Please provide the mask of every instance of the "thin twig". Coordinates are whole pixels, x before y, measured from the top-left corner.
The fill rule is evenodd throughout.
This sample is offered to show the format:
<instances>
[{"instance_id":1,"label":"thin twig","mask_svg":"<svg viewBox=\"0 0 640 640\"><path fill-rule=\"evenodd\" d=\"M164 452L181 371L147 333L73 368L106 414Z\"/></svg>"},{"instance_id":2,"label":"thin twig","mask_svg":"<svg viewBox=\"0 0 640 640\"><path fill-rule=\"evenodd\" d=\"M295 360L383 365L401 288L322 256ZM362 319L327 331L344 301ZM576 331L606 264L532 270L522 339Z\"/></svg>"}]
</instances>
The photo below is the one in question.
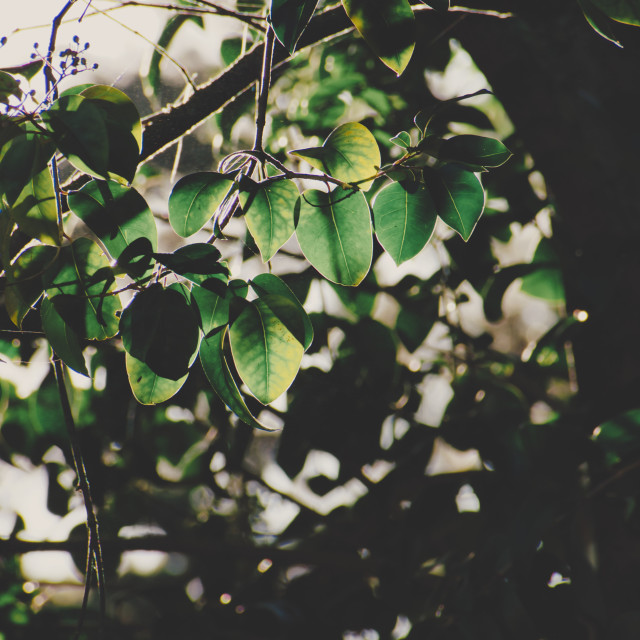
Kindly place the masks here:
<instances>
[{"instance_id":1,"label":"thin twig","mask_svg":"<svg viewBox=\"0 0 640 640\"><path fill-rule=\"evenodd\" d=\"M56 46L57 34L63 19L66 14L72 7L76 0L69 0L61 11L55 16L52 22L51 32L49 44L46 57L46 62L44 71L45 79L45 92L47 96L51 91L52 101L58 98L57 85L53 73L53 56Z\"/></svg>"},{"instance_id":2,"label":"thin twig","mask_svg":"<svg viewBox=\"0 0 640 640\"><path fill-rule=\"evenodd\" d=\"M72 457L84 502L87 516L87 524L89 531L89 546L90 554L93 558L93 565L96 572L100 603L100 611L102 622L105 620L106 600L104 578L104 567L100 542L98 521L80 444L66 389L63 366L61 361L54 352L53 356L55 377L67 432L70 442ZM88 583L90 580L90 573L84 577ZM81 623L84 618L84 613L81 617Z\"/></svg>"},{"instance_id":3,"label":"thin twig","mask_svg":"<svg viewBox=\"0 0 640 640\"><path fill-rule=\"evenodd\" d=\"M273 28L270 25L266 33L260 81L259 82L259 90L256 105L256 130L253 151L263 151L263 138L266 121L266 115L271 78L271 73L273 57L273 51L275 36Z\"/></svg>"}]
</instances>

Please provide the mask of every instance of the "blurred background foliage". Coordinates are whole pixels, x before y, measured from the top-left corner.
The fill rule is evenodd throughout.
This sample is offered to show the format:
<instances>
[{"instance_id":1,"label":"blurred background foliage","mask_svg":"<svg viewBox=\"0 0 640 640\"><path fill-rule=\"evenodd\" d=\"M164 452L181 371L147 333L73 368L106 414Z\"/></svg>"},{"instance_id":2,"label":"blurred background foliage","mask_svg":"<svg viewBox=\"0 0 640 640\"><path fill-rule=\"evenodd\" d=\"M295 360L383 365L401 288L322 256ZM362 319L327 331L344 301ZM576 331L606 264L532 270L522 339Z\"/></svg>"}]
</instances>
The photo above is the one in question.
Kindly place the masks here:
<instances>
[{"instance_id":1,"label":"blurred background foliage","mask_svg":"<svg viewBox=\"0 0 640 640\"><path fill-rule=\"evenodd\" d=\"M635 227L622 216L624 191L609 194L609 213L599 221L584 207L579 221L563 188L580 184L573 171L596 190L599 167L553 165L545 136L558 136L578 154L568 122L581 129L590 118L596 140L627 124L611 119L620 105L605 102L605 90L630 64L640 39L620 26L628 48L620 52L591 32L576 6L551 12L549 3L469 3L477 10L514 10L509 20L476 14L433 15L422 21L413 61L399 79L380 64L360 38L350 34L304 51L274 74L265 147L284 163L297 161L286 150L319 144L338 124L359 120L375 134L386 164L399 156L389 139L402 129L415 135L414 115L460 93L492 86L497 93L442 108L436 123L440 133L477 133L501 138L515 155L508 164L482 177L487 196L485 212L468 244L442 224L421 254L399 268L376 245L373 270L357 289L334 286L318 276L292 240L270 264L305 304L316 336L290 391L260 415L277 433L256 432L232 416L211 389L202 371L195 370L178 394L162 406L141 406L133 399L127 380L124 351L117 339L88 351L93 379L71 376L71 400L100 521L108 596L106 638L315 639L487 639L636 638L639 619L640 521L636 510L640 412L628 359L637 355L636 295L627 285L639 269L631 247ZM77 628L86 558L82 503L70 465L67 437L46 347L28 318L19 333L5 315L1 320L0 536L0 636L6 638L70 638ZM153 206L165 251L178 246L166 220L166 202L173 181L190 171L214 168L222 157L253 142L255 96L251 90L239 96L182 142L143 166L134 184ZM598 108L579 113L584 97L571 87L546 94L550 112L559 100L568 113L542 114L535 130L537 78L517 62L547 45L546 58L529 61L556 86L568 68L580 75L590 59L596 86L581 87ZM156 58L156 71L118 81L144 115L181 96L174 76ZM218 246L234 272L246 278L266 270L241 218L231 222ZM199 79L213 76L250 46L251 33L231 20L215 26L221 64L199 63ZM82 637L96 638L101 625L94 589ZM258 12L261 2L238 2L238 10ZM621 174L634 167L608 155ZM619 283L620 259L631 272ZM48 528L35 526L44 511ZM617 243L628 232L630 245Z\"/></svg>"}]
</instances>

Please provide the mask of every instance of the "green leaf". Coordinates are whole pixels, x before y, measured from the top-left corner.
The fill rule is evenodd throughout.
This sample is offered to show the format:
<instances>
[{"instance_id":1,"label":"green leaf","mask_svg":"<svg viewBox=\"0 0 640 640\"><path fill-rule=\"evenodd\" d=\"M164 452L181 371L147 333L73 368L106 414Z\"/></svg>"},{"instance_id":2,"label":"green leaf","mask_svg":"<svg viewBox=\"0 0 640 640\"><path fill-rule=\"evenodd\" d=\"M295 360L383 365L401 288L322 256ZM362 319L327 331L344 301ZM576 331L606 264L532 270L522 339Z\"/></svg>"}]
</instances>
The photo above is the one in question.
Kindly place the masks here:
<instances>
[{"instance_id":1,"label":"green leaf","mask_svg":"<svg viewBox=\"0 0 640 640\"><path fill-rule=\"evenodd\" d=\"M265 299L268 304L269 297L274 295L286 298L292 303L297 311L298 319L293 320L296 326L301 322L302 326L297 329L292 328L292 326L287 325L292 332L302 344L305 351L309 348L313 340L313 328L312 323L302 305L291 289L276 275L269 273L265 273L257 276L250 281L250 284L259 297ZM281 318L286 325L287 323L284 318Z\"/></svg>"},{"instance_id":2,"label":"green leaf","mask_svg":"<svg viewBox=\"0 0 640 640\"><path fill-rule=\"evenodd\" d=\"M404 71L411 59L415 45L416 33L415 21L411 7L408 0L342 0L346 12L356 28L383 63L399 75Z\"/></svg>"},{"instance_id":3,"label":"green leaf","mask_svg":"<svg viewBox=\"0 0 640 640\"><path fill-rule=\"evenodd\" d=\"M50 109L41 113L41 118L52 133L59 149L76 168L95 177L107 178L109 166L109 133L104 114L92 101L80 95L68 95L60 98L51 105Z\"/></svg>"},{"instance_id":4,"label":"green leaf","mask_svg":"<svg viewBox=\"0 0 640 640\"><path fill-rule=\"evenodd\" d=\"M230 313L230 304L234 297L245 299L248 289L247 282L240 280L233 280L226 286L219 286L225 284L218 281L214 282L204 281L201 286L193 287L192 292L192 297L195 301L200 317L200 325L205 336L214 330L229 323Z\"/></svg>"},{"instance_id":5,"label":"green leaf","mask_svg":"<svg viewBox=\"0 0 640 640\"><path fill-rule=\"evenodd\" d=\"M407 149L411 148L411 137L409 133L405 131L401 131L389 140L393 143L393 144L402 148Z\"/></svg>"},{"instance_id":6,"label":"green leaf","mask_svg":"<svg viewBox=\"0 0 640 640\"><path fill-rule=\"evenodd\" d=\"M622 45L616 38L611 28L612 25L608 17L589 0L578 0L578 3L583 12L585 18L589 24L599 35L608 40L617 46L622 48Z\"/></svg>"},{"instance_id":7,"label":"green leaf","mask_svg":"<svg viewBox=\"0 0 640 640\"><path fill-rule=\"evenodd\" d=\"M118 296L112 294L115 289L113 273L110 268L109 261L97 244L86 238L79 238L69 246L61 249L59 258L43 276L48 296L64 319L81 338L102 340L113 337L118 331L118 314L121 308Z\"/></svg>"},{"instance_id":8,"label":"green leaf","mask_svg":"<svg viewBox=\"0 0 640 640\"><path fill-rule=\"evenodd\" d=\"M272 402L288 389L297 374L304 350L302 345L266 302L260 298L252 302L245 303L243 309L230 327L230 343L235 364L241 378L255 397L264 404ZM293 304L282 296L280 301L284 307L287 303L292 308Z\"/></svg>"},{"instance_id":9,"label":"green leaf","mask_svg":"<svg viewBox=\"0 0 640 640\"><path fill-rule=\"evenodd\" d=\"M296 232L300 246L305 256L314 267L327 279L338 284L354 286L360 283L368 273L372 261L373 247L371 221L369 207L362 192L347 192L337 189L329 193L313 190L306 191L302 196L300 218Z\"/></svg>"},{"instance_id":10,"label":"green leaf","mask_svg":"<svg viewBox=\"0 0 640 640\"><path fill-rule=\"evenodd\" d=\"M435 206L430 194L423 184L414 184L410 187L401 183L392 183L377 193L373 203L373 212L376 235L382 246L398 265L415 256L428 242L434 230L437 217Z\"/></svg>"},{"instance_id":11,"label":"green leaf","mask_svg":"<svg viewBox=\"0 0 640 640\"><path fill-rule=\"evenodd\" d=\"M212 216L223 200L233 183L229 178L222 174L214 172L197 172L184 177L174 186L169 199L169 221L175 232L182 237L189 237L201 229Z\"/></svg>"},{"instance_id":12,"label":"green leaf","mask_svg":"<svg viewBox=\"0 0 640 640\"><path fill-rule=\"evenodd\" d=\"M240 201L248 228L260 250L263 262L270 260L278 250L291 236L295 229L294 221L295 213L299 198L299 190L293 181L288 180L256 185L255 190L250 192L244 191L240 193Z\"/></svg>"},{"instance_id":13,"label":"green leaf","mask_svg":"<svg viewBox=\"0 0 640 640\"><path fill-rule=\"evenodd\" d=\"M202 367L205 374L215 392L229 409L244 422L248 425L255 428L268 431L272 430L261 423L250 413L229 369L223 350L224 340L227 330L225 328L202 341L199 354Z\"/></svg>"},{"instance_id":14,"label":"green leaf","mask_svg":"<svg viewBox=\"0 0 640 640\"><path fill-rule=\"evenodd\" d=\"M57 211L53 180L49 169L45 168L39 173L33 176L18 196L11 209L12 214L20 230L24 233L39 240L45 244L60 245L60 235L57 220Z\"/></svg>"},{"instance_id":15,"label":"green leaf","mask_svg":"<svg viewBox=\"0 0 640 640\"><path fill-rule=\"evenodd\" d=\"M160 377L178 381L187 373L199 343L199 329L196 316L183 295L174 289L164 289L160 284L154 284L136 295L131 303L124 309L120 321L120 332L125 350L137 359L143 362Z\"/></svg>"},{"instance_id":16,"label":"green leaf","mask_svg":"<svg viewBox=\"0 0 640 640\"><path fill-rule=\"evenodd\" d=\"M20 75L26 79L31 80L42 68L45 61L37 59L25 64L9 67L3 67L0 71L15 75Z\"/></svg>"},{"instance_id":17,"label":"green leaf","mask_svg":"<svg viewBox=\"0 0 640 640\"><path fill-rule=\"evenodd\" d=\"M543 237L540 241L530 264L535 270L523 276L521 290L533 296L555 302L563 302L565 298L564 284L560 269L553 265L559 265L558 257L551 243L547 238ZM541 265L536 269L535 265Z\"/></svg>"},{"instance_id":18,"label":"green leaf","mask_svg":"<svg viewBox=\"0 0 640 640\"><path fill-rule=\"evenodd\" d=\"M245 40L241 37L231 37L223 40L220 46L220 53L223 64L227 67L231 65L235 60L239 58L243 50L243 45L246 45Z\"/></svg>"},{"instance_id":19,"label":"green leaf","mask_svg":"<svg viewBox=\"0 0 640 640\"><path fill-rule=\"evenodd\" d=\"M138 238L148 238L154 251L157 244L157 231L154 217L145 200L135 189L121 185L112 181L94 181L85 184L80 190L69 193L68 204L71 211L84 221L102 242L112 258L117 260L125 249Z\"/></svg>"},{"instance_id":20,"label":"green leaf","mask_svg":"<svg viewBox=\"0 0 640 640\"><path fill-rule=\"evenodd\" d=\"M186 374L177 380L168 379L160 376L153 371L143 362L126 353L126 368L130 386L135 397L142 405L151 405L161 403L173 397L181 388L184 384L189 374Z\"/></svg>"},{"instance_id":21,"label":"green leaf","mask_svg":"<svg viewBox=\"0 0 640 640\"><path fill-rule=\"evenodd\" d=\"M75 332L57 311L53 303L48 298L44 298L41 303L40 310L42 326L45 335L56 355L60 357L66 365L75 371L85 376L89 377L89 373L87 369L83 355L79 337Z\"/></svg>"},{"instance_id":22,"label":"green leaf","mask_svg":"<svg viewBox=\"0 0 640 640\"><path fill-rule=\"evenodd\" d=\"M271 0L271 5L269 15L269 20L279 41L280 41L290 54L294 52L297 42L310 20L318 3L318 0Z\"/></svg>"},{"instance_id":23,"label":"green leaf","mask_svg":"<svg viewBox=\"0 0 640 640\"><path fill-rule=\"evenodd\" d=\"M374 137L366 127L359 123L347 123L338 127L331 132L321 147L317 147L297 150L290 152L304 159L316 168L343 182L353 184L358 183L359 188L365 191L369 190L381 164L381 159L378 145Z\"/></svg>"},{"instance_id":24,"label":"green leaf","mask_svg":"<svg viewBox=\"0 0 640 640\"><path fill-rule=\"evenodd\" d=\"M595 5L605 14L610 18L616 21L626 24L640 26L640 2L637 0L590 0Z\"/></svg>"},{"instance_id":25,"label":"green leaf","mask_svg":"<svg viewBox=\"0 0 640 640\"><path fill-rule=\"evenodd\" d=\"M19 83L13 76L6 72L0 70L0 103L4 104L8 104L11 97L15 97L19 99L22 95L22 92L20 88Z\"/></svg>"},{"instance_id":26,"label":"green leaf","mask_svg":"<svg viewBox=\"0 0 640 640\"><path fill-rule=\"evenodd\" d=\"M229 272L226 264L219 262L221 255L219 250L212 245L205 243L195 243L179 248L173 253L156 253L152 256L159 262L173 271L198 284L202 284L212 276L226 284Z\"/></svg>"},{"instance_id":27,"label":"green leaf","mask_svg":"<svg viewBox=\"0 0 640 640\"><path fill-rule=\"evenodd\" d=\"M437 213L444 222L458 233L467 242L483 211L484 205L484 191L480 182L474 173L454 164L448 164L434 170L425 170L424 174L426 183L435 204Z\"/></svg>"},{"instance_id":28,"label":"green leaf","mask_svg":"<svg viewBox=\"0 0 640 640\"><path fill-rule=\"evenodd\" d=\"M24 318L33 305L43 293L45 287L43 282L42 275L58 255L58 250L54 247L42 245L36 245L25 248L5 270L7 281L7 285L4 293L6 310L11 320L16 326L21 327Z\"/></svg>"},{"instance_id":29,"label":"green leaf","mask_svg":"<svg viewBox=\"0 0 640 640\"><path fill-rule=\"evenodd\" d=\"M503 165L512 155L503 143L496 139L473 135L459 135L444 141L439 151L438 157L441 161L454 162L476 166L493 168Z\"/></svg>"},{"instance_id":30,"label":"green leaf","mask_svg":"<svg viewBox=\"0 0 640 640\"><path fill-rule=\"evenodd\" d=\"M47 141L41 141L42 137L31 133L20 133L16 135L16 131L10 129L11 138L0 148L0 195L4 194L9 205L14 203L32 178L47 169L47 164L55 150L55 146Z\"/></svg>"}]
</instances>

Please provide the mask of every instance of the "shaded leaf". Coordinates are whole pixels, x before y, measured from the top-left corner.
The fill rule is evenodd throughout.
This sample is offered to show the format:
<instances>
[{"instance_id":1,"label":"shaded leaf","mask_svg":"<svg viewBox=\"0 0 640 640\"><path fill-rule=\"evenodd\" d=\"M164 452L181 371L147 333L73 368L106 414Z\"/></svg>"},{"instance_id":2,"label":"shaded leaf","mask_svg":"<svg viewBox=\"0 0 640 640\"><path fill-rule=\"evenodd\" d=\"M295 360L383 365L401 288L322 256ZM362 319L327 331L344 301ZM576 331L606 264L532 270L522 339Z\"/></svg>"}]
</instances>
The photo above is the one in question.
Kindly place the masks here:
<instances>
[{"instance_id":1,"label":"shaded leaf","mask_svg":"<svg viewBox=\"0 0 640 640\"><path fill-rule=\"evenodd\" d=\"M368 272L371 265L373 252L371 219L368 205L362 192L347 192L337 189L329 193L313 190L306 191L302 196L300 218L296 232L300 246L306 258L325 278L339 284L354 286L360 283Z\"/></svg>"},{"instance_id":2,"label":"shaded leaf","mask_svg":"<svg viewBox=\"0 0 640 640\"><path fill-rule=\"evenodd\" d=\"M503 143L496 139L473 135L458 135L444 141L440 149L438 157L442 161L448 161L483 167L498 167L505 163L512 155Z\"/></svg>"},{"instance_id":3,"label":"shaded leaf","mask_svg":"<svg viewBox=\"0 0 640 640\"><path fill-rule=\"evenodd\" d=\"M202 367L205 374L215 392L229 409L245 423L257 429L272 431L260 422L250 413L230 371L223 351L224 339L227 332L226 328L202 341L199 354Z\"/></svg>"},{"instance_id":4,"label":"shaded leaf","mask_svg":"<svg viewBox=\"0 0 640 640\"><path fill-rule=\"evenodd\" d=\"M437 217L434 203L429 193L423 184L415 184L412 189L400 183L392 183L377 193L372 205L376 235L381 244L397 265L415 256L428 242L434 230Z\"/></svg>"},{"instance_id":5,"label":"shaded leaf","mask_svg":"<svg viewBox=\"0 0 640 640\"><path fill-rule=\"evenodd\" d=\"M408 0L343 0L343 5L349 17L356 28L383 63L399 75L404 71L411 59L415 45L416 32L415 21L411 7Z\"/></svg>"},{"instance_id":6,"label":"shaded leaf","mask_svg":"<svg viewBox=\"0 0 640 640\"><path fill-rule=\"evenodd\" d=\"M159 262L173 271L198 284L202 284L212 276L226 284L228 276L228 267L219 261L221 257L220 251L212 245L205 243L194 243L180 248L172 253L156 253L152 256Z\"/></svg>"},{"instance_id":7,"label":"shaded leaf","mask_svg":"<svg viewBox=\"0 0 640 640\"><path fill-rule=\"evenodd\" d=\"M194 287L191 292L192 298L195 302L200 316L200 325L205 336L214 330L229 323L230 315L230 304L234 297L245 298L248 290L247 283L241 280L233 280L227 285L219 281L212 282L204 281L201 286Z\"/></svg>"},{"instance_id":8,"label":"shaded leaf","mask_svg":"<svg viewBox=\"0 0 640 640\"><path fill-rule=\"evenodd\" d=\"M154 284L136 295L133 300L122 312L119 328L125 350L135 358L143 362L160 377L176 381L180 379L187 373L199 343L199 330L197 318L182 294L174 289L164 289L160 284Z\"/></svg>"},{"instance_id":9,"label":"shaded leaf","mask_svg":"<svg viewBox=\"0 0 640 640\"><path fill-rule=\"evenodd\" d=\"M197 172L184 177L174 186L169 199L169 221L175 232L182 237L189 237L198 231L207 223L223 200L233 183L229 178L222 174L214 172Z\"/></svg>"},{"instance_id":10,"label":"shaded leaf","mask_svg":"<svg viewBox=\"0 0 640 640\"><path fill-rule=\"evenodd\" d=\"M119 259L122 253L131 243L140 238L146 238L154 251L157 244L157 231L154 217L145 200L135 189L110 181L94 181L85 184L80 190L69 193L68 204L71 211L84 221L102 242L113 259Z\"/></svg>"},{"instance_id":11,"label":"shaded leaf","mask_svg":"<svg viewBox=\"0 0 640 640\"><path fill-rule=\"evenodd\" d=\"M181 388L184 384L189 374L186 374L177 380L168 379L160 376L153 371L143 362L135 358L130 354L126 352L126 368L130 386L135 397L142 405L151 405L163 402L174 396Z\"/></svg>"},{"instance_id":12,"label":"shaded leaf","mask_svg":"<svg viewBox=\"0 0 640 640\"><path fill-rule=\"evenodd\" d=\"M623 23L633 25L640 26L640 3L636 0L591 0L592 3L602 11L605 15L614 20Z\"/></svg>"},{"instance_id":13,"label":"shaded leaf","mask_svg":"<svg viewBox=\"0 0 640 640\"><path fill-rule=\"evenodd\" d=\"M19 99L22 95L22 92L20 88L19 83L14 77L5 71L0 70L0 103L4 104L8 104L11 97L15 97Z\"/></svg>"},{"instance_id":14,"label":"shaded leaf","mask_svg":"<svg viewBox=\"0 0 640 640\"><path fill-rule=\"evenodd\" d=\"M269 273L265 273L257 276L250 281L251 286L259 297L264 298L268 302L270 294L286 298L293 303L298 312L302 326L295 331L291 326L287 325L292 332L301 343L306 351L309 347L313 339L313 327L311 322L302 305L291 289L276 275ZM281 318L286 325L286 319ZM272 310L277 313L273 307ZM299 324L297 320L294 323Z\"/></svg>"},{"instance_id":15,"label":"shaded leaf","mask_svg":"<svg viewBox=\"0 0 640 640\"><path fill-rule=\"evenodd\" d=\"M240 201L248 228L260 250L263 262L267 262L291 236L295 230L294 219L299 197L299 192L295 183L289 180L257 185L254 191L244 191L240 193Z\"/></svg>"},{"instance_id":16,"label":"shaded leaf","mask_svg":"<svg viewBox=\"0 0 640 640\"><path fill-rule=\"evenodd\" d=\"M43 276L48 296L64 319L81 338L104 340L113 337L118 331L118 314L121 308L118 296L111 295L115 288L114 277L107 258L97 244L86 238L79 238L69 246L61 249L59 258Z\"/></svg>"},{"instance_id":17,"label":"shaded leaf","mask_svg":"<svg viewBox=\"0 0 640 640\"><path fill-rule=\"evenodd\" d=\"M321 147L317 147L297 150L290 152L304 159L316 168L343 182L353 184L358 183L359 188L366 191L370 188L381 163L380 151L375 138L365 126L359 123L347 123L338 127L331 132Z\"/></svg>"},{"instance_id":18,"label":"shaded leaf","mask_svg":"<svg viewBox=\"0 0 640 640\"><path fill-rule=\"evenodd\" d=\"M317 0L271 0L271 5L269 15L269 20L278 39L291 55L295 49L296 44L311 18L319 1Z\"/></svg>"},{"instance_id":19,"label":"shaded leaf","mask_svg":"<svg viewBox=\"0 0 640 640\"><path fill-rule=\"evenodd\" d=\"M622 47L622 45L617 39L613 33L609 19L606 14L593 4L592 0L578 0L578 3L588 23L597 33L617 46Z\"/></svg>"},{"instance_id":20,"label":"shaded leaf","mask_svg":"<svg viewBox=\"0 0 640 640\"><path fill-rule=\"evenodd\" d=\"M9 67L3 67L0 71L16 75L20 75L26 79L31 80L42 68L44 64L43 60L37 59L30 62L20 65Z\"/></svg>"},{"instance_id":21,"label":"shaded leaf","mask_svg":"<svg viewBox=\"0 0 640 640\"><path fill-rule=\"evenodd\" d=\"M81 374L89 377L82 351L79 337L71 327L58 312L51 300L45 297L42 301L40 307L42 326L45 335L56 355L60 357L68 367Z\"/></svg>"},{"instance_id":22,"label":"shaded leaf","mask_svg":"<svg viewBox=\"0 0 640 640\"><path fill-rule=\"evenodd\" d=\"M272 402L288 389L297 374L304 351L302 344L298 341L267 303L260 298L252 302L245 303L243 309L230 327L230 343L235 364L241 378L255 397L264 404ZM294 305L291 301L279 296L278 304L295 312ZM271 306L276 303L272 299Z\"/></svg>"},{"instance_id":23,"label":"shaded leaf","mask_svg":"<svg viewBox=\"0 0 640 640\"><path fill-rule=\"evenodd\" d=\"M438 215L449 226L453 229L467 242L482 213L484 206L484 191L480 182L474 173L454 164L448 164L434 170L425 170L424 174L426 183L435 204Z\"/></svg>"}]
</instances>

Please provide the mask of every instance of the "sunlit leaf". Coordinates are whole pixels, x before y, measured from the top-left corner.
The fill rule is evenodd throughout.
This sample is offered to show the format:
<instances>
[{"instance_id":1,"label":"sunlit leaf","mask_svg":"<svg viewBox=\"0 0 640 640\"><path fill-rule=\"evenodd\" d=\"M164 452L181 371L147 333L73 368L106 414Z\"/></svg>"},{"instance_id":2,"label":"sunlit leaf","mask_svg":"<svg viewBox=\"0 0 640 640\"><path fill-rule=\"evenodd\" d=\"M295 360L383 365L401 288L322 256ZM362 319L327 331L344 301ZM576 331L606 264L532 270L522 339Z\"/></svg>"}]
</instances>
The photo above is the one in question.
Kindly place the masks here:
<instances>
[{"instance_id":1,"label":"sunlit leaf","mask_svg":"<svg viewBox=\"0 0 640 640\"><path fill-rule=\"evenodd\" d=\"M43 276L45 282L47 295L65 320L81 338L102 340L113 337L118 332L118 314L121 308L118 296L113 294L115 288L114 277L107 258L96 243L86 238L79 238L69 246L61 249L59 258Z\"/></svg>"},{"instance_id":2,"label":"sunlit leaf","mask_svg":"<svg viewBox=\"0 0 640 640\"><path fill-rule=\"evenodd\" d=\"M407 149L411 147L411 137L409 133L405 131L401 131L389 140L390 142L402 148Z\"/></svg>"},{"instance_id":3,"label":"sunlit leaf","mask_svg":"<svg viewBox=\"0 0 640 640\"><path fill-rule=\"evenodd\" d=\"M415 21L411 7L408 0L342 0L346 12L356 28L383 63L399 75L404 71L411 59L415 45L416 32Z\"/></svg>"},{"instance_id":4,"label":"sunlit leaf","mask_svg":"<svg viewBox=\"0 0 640 640\"><path fill-rule=\"evenodd\" d=\"M298 341L267 303L260 298L252 302L247 302L241 312L230 327L230 343L235 364L241 378L255 397L264 404L272 402L288 389L297 374L304 351L302 344ZM282 296L279 302L283 307L288 306L294 313L294 303Z\"/></svg>"},{"instance_id":5,"label":"sunlit leaf","mask_svg":"<svg viewBox=\"0 0 640 640\"><path fill-rule=\"evenodd\" d=\"M56 355L60 357L66 365L75 371L85 376L89 376L83 355L79 337L71 327L58 312L53 304L48 298L44 298L41 303L40 308L40 312L43 330L50 344Z\"/></svg>"},{"instance_id":6,"label":"sunlit leaf","mask_svg":"<svg viewBox=\"0 0 640 640\"><path fill-rule=\"evenodd\" d=\"M299 320L293 320L297 324L302 323L298 329L294 329L292 326L286 325L303 345L305 352L309 347L313 339L313 327L309 318L301 303L290 288L276 275L269 273L265 273L257 276L250 281L251 286L259 297L263 297L269 303L270 295L284 297L291 301L298 312L298 316ZM286 320L281 318L286 323Z\"/></svg>"},{"instance_id":7,"label":"sunlit leaf","mask_svg":"<svg viewBox=\"0 0 640 640\"><path fill-rule=\"evenodd\" d=\"M242 280L233 280L226 285L226 281L212 279L203 281L201 286L193 287L191 294L196 304L200 318L200 325L205 336L214 330L229 323L230 315L230 303L236 297L243 299L247 296L248 284Z\"/></svg>"},{"instance_id":8,"label":"sunlit leaf","mask_svg":"<svg viewBox=\"0 0 640 640\"><path fill-rule=\"evenodd\" d=\"M178 381L187 373L199 344L199 329L196 316L181 293L173 289L164 289L160 284L154 284L137 294L131 303L123 310L119 328L125 350L137 359L143 362L160 377Z\"/></svg>"},{"instance_id":9,"label":"sunlit leaf","mask_svg":"<svg viewBox=\"0 0 640 640\"><path fill-rule=\"evenodd\" d=\"M271 5L269 15L269 20L278 39L288 51L290 53L294 52L298 40L312 17L319 0L271 0Z\"/></svg>"},{"instance_id":10,"label":"sunlit leaf","mask_svg":"<svg viewBox=\"0 0 640 640\"><path fill-rule=\"evenodd\" d=\"M250 192L244 191L240 193L240 201L245 214L247 226L260 250L263 262L267 262L291 236L295 230L294 221L295 211L299 197L299 190L293 181L287 180L256 186L255 190Z\"/></svg>"},{"instance_id":11,"label":"sunlit leaf","mask_svg":"<svg viewBox=\"0 0 640 640\"><path fill-rule=\"evenodd\" d=\"M226 328L202 341L199 355L203 370L213 389L227 407L245 423L255 428L263 430L271 430L256 419L248 409L244 400L229 369L223 350L224 339L227 332Z\"/></svg>"},{"instance_id":12,"label":"sunlit leaf","mask_svg":"<svg viewBox=\"0 0 640 640\"><path fill-rule=\"evenodd\" d=\"M177 380L168 379L160 376L153 371L143 362L126 353L126 368L129 381L132 391L136 399L143 405L150 405L162 403L175 395L181 388L184 384L189 374L186 374Z\"/></svg>"},{"instance_id":13,"label":"sunlit leaf","mask_svg":"<svg viewBox=\"0 0 640 640\"><path fill-rule=\"evenodd\" d=\"M376 235L380 243L398 265L413 257L424 247L431 237L434 229L437 216L434 204L430 194L423 184L415 184L411 187L400 183L392 183L377 193L373 203L373 211Z\"/></svg>"},{"instance_id":14,"label":"sunlit leaf","mask_svg":"<svg viewBox=\"0 0 640 640\"><path fill-rule=\"evenodd\" d=\"M435 170L425 170L425 180L434 202L439 216L466 241L468 240L482 214L484 206L484 191L480 182L473 172L454 164L447 164Z\"/></svg>"},{"instance_id":15,"label":"sunlit leaf","mask_svg":"<svg viewBox=\"0 0 640 640\"><path fill-rule=\"evenodd\" d=\"M3 67L0 71L15 75L20 75L26 79L31 80L42 68L44 64L43 60L37 59L30 62L20 65L9 67Z\"/></svg>"},{"instance_id":16,"label":"sunlit leaf","mask_svg":"<svg viewBox=\"0 0 640 640\"><path fill-rule=\"evenodd\" d=\"M371 265L373 248L370 212L364 195L360 192L351 192L337 189L329 193L313 190L307 191L302 195L300 217L296 232L300 246L306 258L325 278L339 284L355 286L361 282L368 272Z\"/></svg>"},{"instance_id":17,"label":"sunlit leaf","mask_svg":"<svg viewBox=\"0 0 640 640\"><path fill-rule=\"evenodd\" d=\"M222 174L214 172L197 172L184 177L174 186L169 199L169 220L172 227L177 234L183 237L189 237L198 231L207 223L223 200L232 185L232 181Z\"/></svg>"},{"instance_id":18,"label":"sunlit leaf","mask_svg":"<svg viewBox=\"0 0 640 640\"><path fill-rule=\"evenodd\" d=\"M357 184L360 189L367 191L373 183L373 179L379 169L381 162L379 147L373 135L363 124L353 122L344 124L338 127L331 132L321 147L317 147L297 150L290 152L308 161L313 166L341 181L347 183Z\"/></svg>"},{"instance_id":19,"label":"sunlit leaf","mask_svg":"<svg viewBox=\"0 0 640 640\"><path fill-rule=\"evenodd\" d=\"M597 33L617 46L622 47L622 45L617 39L612 30L612 24L608 16L593 4L591 0L578 0L578 3L583 12L585 18L589 24Z\"/></svg>"},{"instance_id":20,"label":"sunlit leaf","mask_svg":"<svg viewBox=\"0 0 640 640\"><path fill-rule=\"evenodd\" d=\"M94 181L85 184L80 190L68 194L68 205L72 212L82 219L103 243L107 250L114 259L118 259L123 251L134 241L139 238L147 238L155 251L157 243L157 232L154 217L145 200L135 189L110 181Z\"/></svg>"}]
</instances>

